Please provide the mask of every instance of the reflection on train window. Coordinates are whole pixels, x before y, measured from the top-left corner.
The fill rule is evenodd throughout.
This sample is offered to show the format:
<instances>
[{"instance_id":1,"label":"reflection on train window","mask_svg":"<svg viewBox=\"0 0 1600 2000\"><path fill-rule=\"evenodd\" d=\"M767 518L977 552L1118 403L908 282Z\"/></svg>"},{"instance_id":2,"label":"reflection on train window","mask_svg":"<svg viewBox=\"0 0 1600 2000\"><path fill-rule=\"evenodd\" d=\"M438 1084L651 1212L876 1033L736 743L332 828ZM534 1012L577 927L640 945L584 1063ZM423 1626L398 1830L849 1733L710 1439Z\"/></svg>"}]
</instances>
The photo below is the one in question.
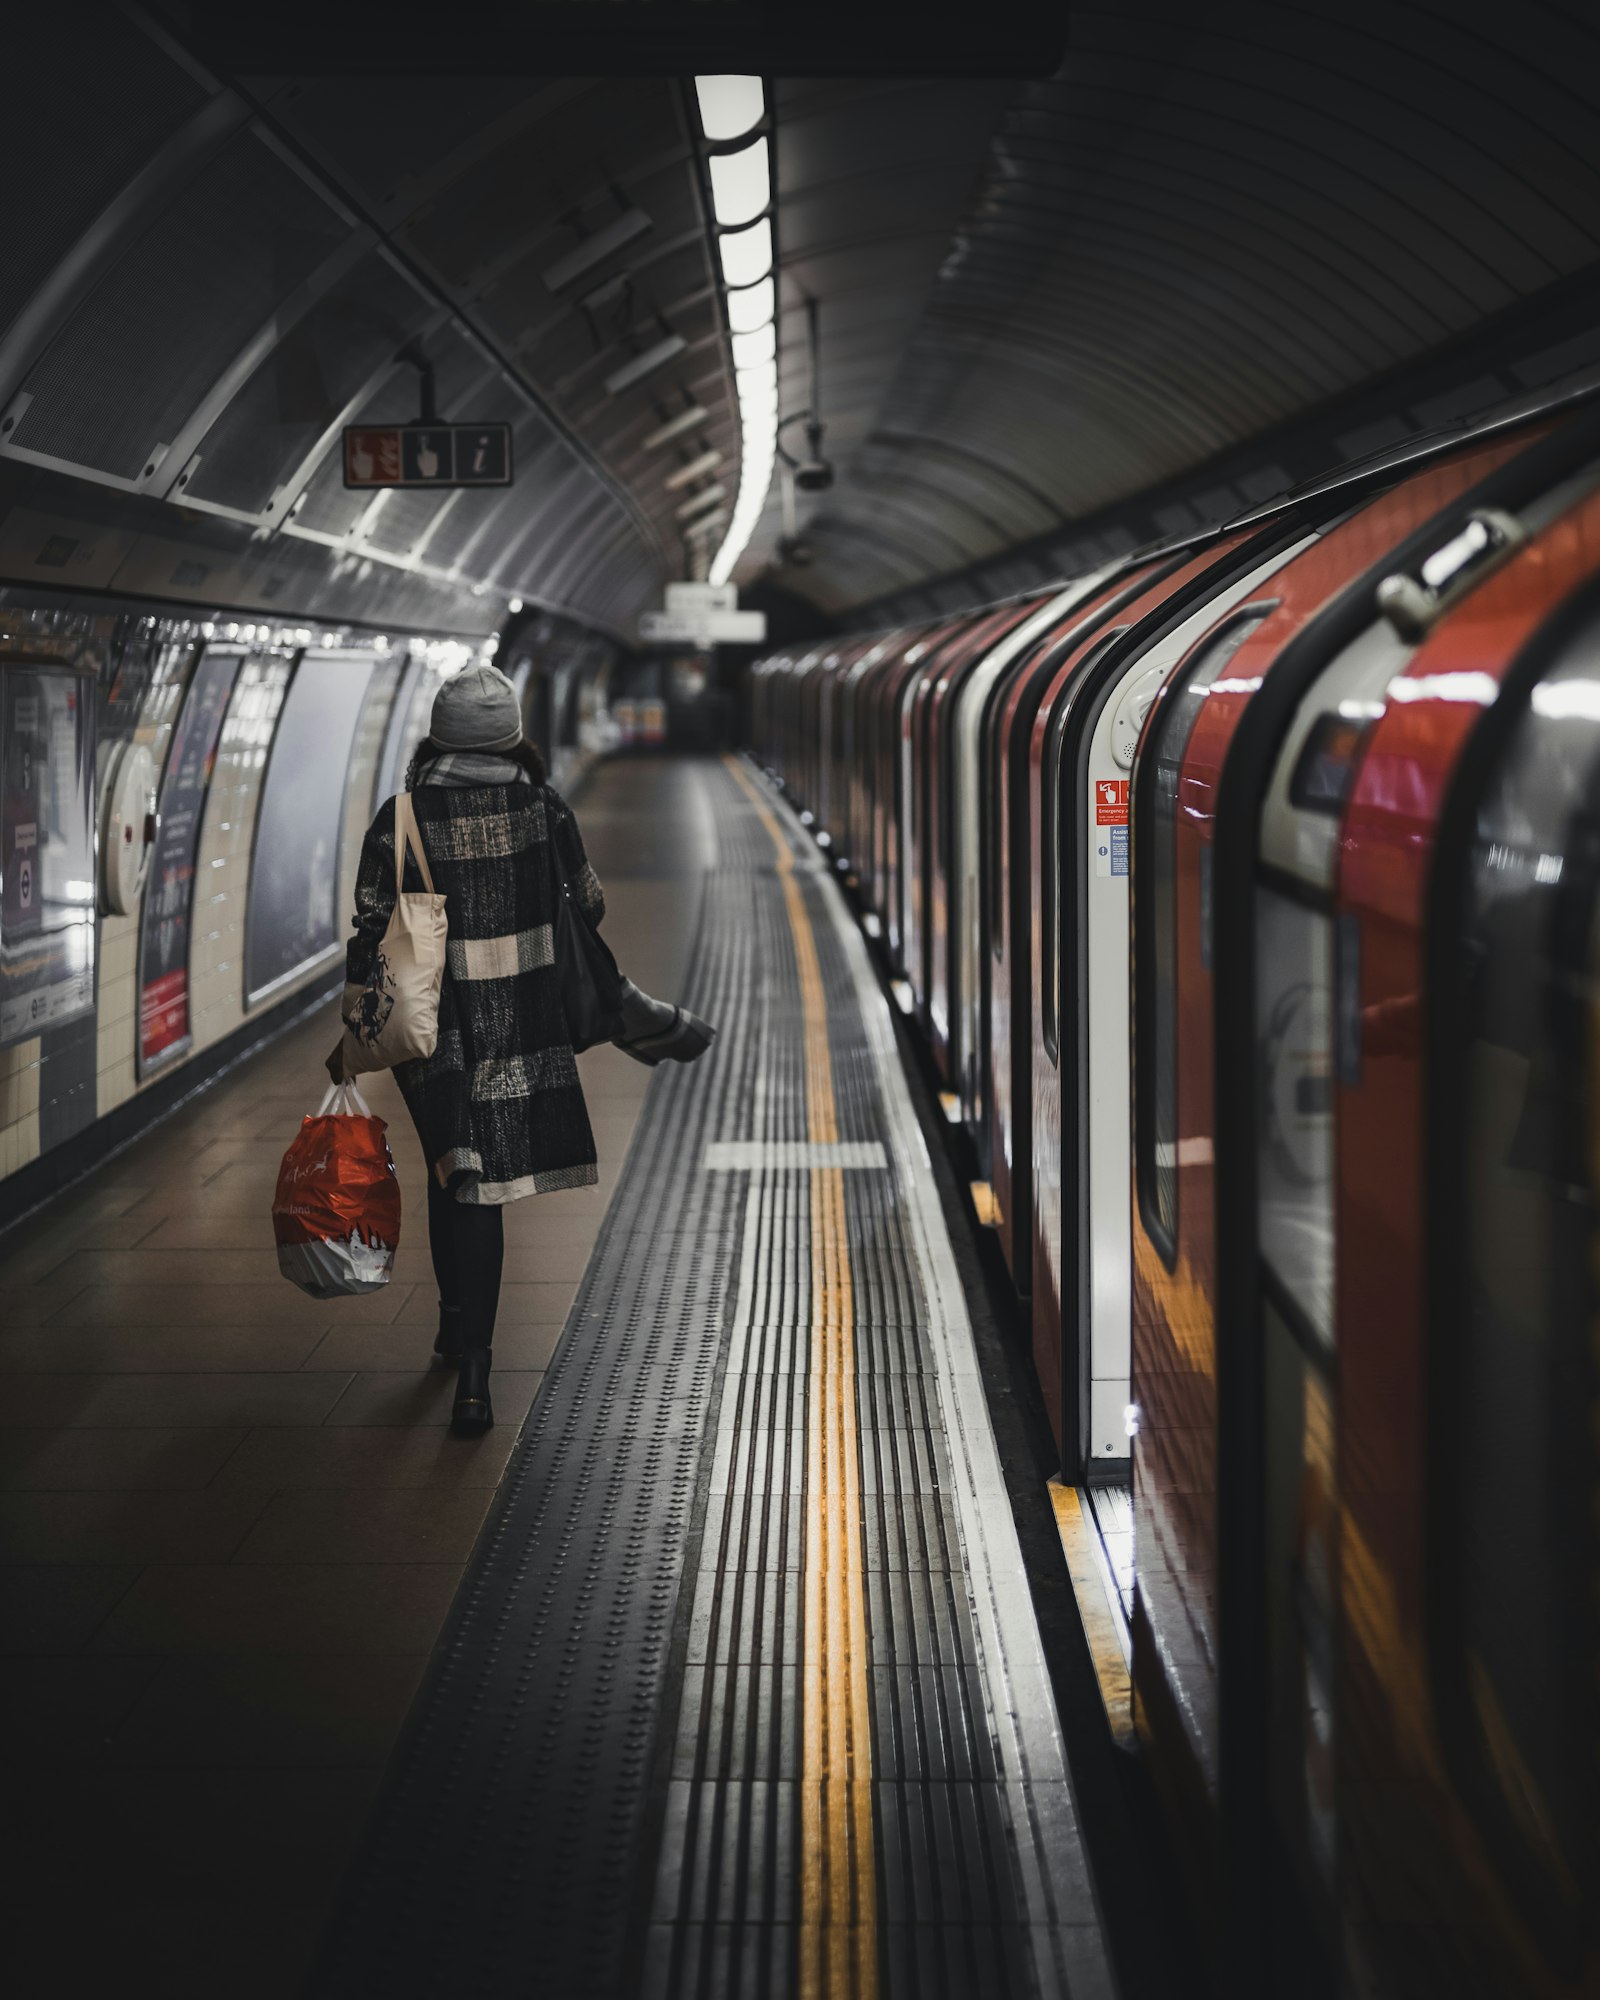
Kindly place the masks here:
<instances>
[{"instance_id":1,"label":"reflection on train window","mask_svg":"<svg viewBox=\"0 0 1600 2000\"><path fill-rule=\"evenodd\" d=\"M1356 721L1335 712L1318 717L1308 734L1290 779L1289 796L1292 806L1337 817L1342 810L1354 773L1356 752L1367 725L1366 720Z\"/></svg>"},{"instance_id":2,"label":"reflection on train window","mask_svg":"<svg viewBox=\"0 0 1600 2000\"><path fill-rule=\"evenodd\" d=\"M1460 937L1441 940L1450 957L1432 1030L1459 1088L1432 1107L1446 1202L1435 1219L1430 1395L1436 1410L1432 1569L1440 1583L1434 1667L1451 1769L1533 1933L1556 1964L1572 1964L1589 1926L1588 1865L1599 1808L1593 1760L1577 1750L1595 1740L1596 1580L1600 1573L1593 1418L1600 1377L1590 1333L1600 1309L1600 1220L1596 1184L1600 1152L1600 672L1581 663L1600 635L1592 629L1575 662L1534 687L1479 802L1464 856Z\"/></svg>"},{"instance_id":3,"label":"reflection on train window","mask_svg":"<svg viewBox=\"0 0 1600 2000\"><path fill-rule=\"evenodd\" d=\"M1141 1045L1136 1066L1140 1096L1138 1178L1140 1206L1152 1238L1169 1258L1176 1254L1178 1180L1177 922L1177 841L1179 781L1186 748L1207 693L1272 607L1256 608L1242 613L1205 644L1178 676L1154 722L1152 736L1136 770L1135 784L1148 798L1152 853L1140 862L1149 886L1137 902L1140 979L1150 986L1139 1015Z\"/></svg>"},{"instance_id":4,"label":"reflection on train window","mask_svg":"<svg viewBox=\"0 0 1600 2000\"><path fill-rule=\"evenodd\" d=\"M1005 707L1003 693L996 699L990 714L985 717L983 759L990 815L989 866L989 921L992 954L997 961L1004 955L1006 922L1005 809L1008 790L1007 782L1005 737L1001 725Z\"/></svg>"},{"instance_id":5,"label":"reflection on train window","mask_svg":"<svg viewBox=\"0 0 1600 2000\"><path fill-rule=\"evenodd\" d=\"M1335 1230L1333 1158L1332 1069L1333 921L1327 914L1271 889L1256 891L1257 1020L1260 1026L1257 1115L1259 1228L1262 1253L1289 1301L1292 1318L1323 1347L1332 1346Z\"/></svg>"},{"instance_id":6,"label":"reflection on train window","mask_svg":"<svg viewBox=\"0 0 1600 2000\"><path fill-rule=\"evenodd\" d=\"M1063 695L1049 726L1041 766L1042 802L1041 906L1042 934L1040 971L1043 1039L1046 1052L1053 1065L1059 1061L1059 1033L1061 986L1061 794L1065 780L1062 769L1062 741L1071 706L1070 696Z\"/></svg>"}]
</instances>

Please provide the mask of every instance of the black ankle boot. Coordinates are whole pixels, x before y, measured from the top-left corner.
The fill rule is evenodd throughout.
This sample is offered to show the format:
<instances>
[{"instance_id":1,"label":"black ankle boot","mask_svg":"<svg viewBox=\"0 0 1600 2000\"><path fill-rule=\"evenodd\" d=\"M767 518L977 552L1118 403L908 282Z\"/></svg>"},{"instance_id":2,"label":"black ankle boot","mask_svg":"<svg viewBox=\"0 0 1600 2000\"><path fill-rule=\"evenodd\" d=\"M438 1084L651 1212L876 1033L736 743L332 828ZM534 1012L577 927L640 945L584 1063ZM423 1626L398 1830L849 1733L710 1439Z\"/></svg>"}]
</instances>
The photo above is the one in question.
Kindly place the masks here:
<instances>
[{"instance_id":1,"label":"black ankle boot","mask_svg":"<svg viewBox=\"0 0 1600 2000\"><path fill-rule=\"evenodd\" d=\"M457 1436L479 1436L492 1426L494 1420L489 1391L491 1357L488 1347L469 1349L462 1355L451 1429Z\"/></svg>"},{"instance_id":2,"label":"black ankle boot","mask_svg":"<svg viewBox=\"0 0 1600 2000\"><path fill-rule=\"evenodd\" d=\"M454 1367L460 1364L463 1353L460 1331L460 1308L446 1308L441 1302L439 1328L433 1348L433 1364L440 1367Z\"/></svg>"}]
</instances>

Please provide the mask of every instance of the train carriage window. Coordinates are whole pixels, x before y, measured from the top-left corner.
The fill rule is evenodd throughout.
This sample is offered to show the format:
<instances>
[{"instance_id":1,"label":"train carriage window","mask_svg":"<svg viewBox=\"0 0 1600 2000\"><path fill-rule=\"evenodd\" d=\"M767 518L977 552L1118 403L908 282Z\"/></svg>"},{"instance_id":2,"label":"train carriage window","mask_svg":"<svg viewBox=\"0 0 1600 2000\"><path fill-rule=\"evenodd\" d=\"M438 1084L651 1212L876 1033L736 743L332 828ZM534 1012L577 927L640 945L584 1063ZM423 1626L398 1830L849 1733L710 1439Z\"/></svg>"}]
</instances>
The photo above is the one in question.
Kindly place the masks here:
<instances>
[{"instance_id":1,"label":"train carriage window","mask_svg":"<svg viewBox=\"0 0 1600 2000\"><path fill-rule=\"evenodd\" d=\"M1256 890L1258 1065L1257 1133L1259 1241L1269 1271L1287 1297L1279 1305L1326 1352L1334 1342L1334 1209L1332 1011L1334 922L1325 911L1265 885Z\"/></svg>"},{"instance_id":2,"label":"train carriage window","mask_svg":"<svg viewBox=\"0 0 1600 2000\"><path fill-rule=\"evenodd\" d=\"M1041 912L1042 939L1040 972L1043 1040L1050 1063L1059 1063L1061 977L1062 793L1062 743L1072 705L1070 695L1064 694L1049 725L1041 768L1042 797Z\"/></svg>"},{"instance_id":3,"label":"train carriage window","mask_svg":"<svg viewBox=\"0 0 1600 2000\"><path fill-rule=\"evenodd\" d=\"M1600 1452L1593 1423L1600 1396L1600 1362L1591 1332L1600 1319L1600 654L1599 620L1516 714L1476 799L1461 797L1442 829L1430 966L1430 1247L1428 1385L1433 1668L1446 1758L1509 1891L1552 1964L1570 1977L1593 1941L1600 1796L1593 1758L1576 1752L1595 1741L1600 1634Z\"/></svg>"},{"instance_id":4,"label":"train carriage window","mask_svg":"<svg viewBox=\"0 0 1600 2000\"><path fill-rule=\"evenodd\" d=\"M1006 903L1005 884L1006 879L1004 845L1007 774L1005 767L1006 752L1001 725L1005 707L1005 685L1003 681L984 723L982 761L990 826L989 849L989 931L992 955L998 962L1003 956L1005 948Z\"/></svg>"},{"instance_id":5,"label":"train carriage window","mask_svg":"<svg viewBox=\"0 0 1600 2000\"><path fill-rule=\"evenodd\" d=\"M1148 1233L1169 1263L1176 1258L1178 1204L1177 845L1179 779L1187 746L1208 691L1273 607L1249 607L1223 626L1178 673L1162 705L1134 775L1137 816L1150 845L1137 862L1142 879L1135 884L1137 1041L1136 1084L1137 1181L1141 1215Z\"/></svg>"}]
</instances>

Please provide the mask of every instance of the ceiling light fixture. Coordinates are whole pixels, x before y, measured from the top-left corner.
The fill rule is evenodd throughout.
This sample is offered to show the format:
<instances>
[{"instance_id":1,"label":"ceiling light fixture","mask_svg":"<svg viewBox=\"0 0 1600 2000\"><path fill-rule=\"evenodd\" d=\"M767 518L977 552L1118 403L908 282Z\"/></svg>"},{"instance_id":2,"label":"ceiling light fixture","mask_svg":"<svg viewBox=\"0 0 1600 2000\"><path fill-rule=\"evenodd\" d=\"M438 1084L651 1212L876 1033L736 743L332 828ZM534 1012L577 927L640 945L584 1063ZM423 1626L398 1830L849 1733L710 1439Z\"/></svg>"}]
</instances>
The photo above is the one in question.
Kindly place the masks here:
<instances>
[{"instance_id":1,"label":"ceiling light fixture","mask_svg":"<svg viewBox=\"0 0 1600 2000\"><path fill-rule=\"evenodd\" d=\"M710 449L703 452L691 461L677 468L664 481L665 488L669 491L677 490L716 468L722 461L722 452L716 449Z\"/></svg>"},{"instance_id":2,"label":"ceiling light fixture","mask_svg":"<svg viewBox=\"0 0 1600 2000\"><path fill-rule=\"evenodd\" d=\"M688 408L669 419L647 435L642 441L642 448L647 451L653 451L708 420L709 411L697 404L691 404Z\"/></svg>"},{"instance_id":3,"label":"ceiling light fixture","mask_svg":"<svg viewBox=\"0 0 1600 2000\"><path fill-rule=\"evenodd\" d=\"M609 394L617 396L683 351L687 344L682 335L669 334L604 377L604 386Z\"/></svg>"},{"instance_id":4,"label":"ceiling light fixture","mask_svg":"<svg viewBox=\"0 0 1600 2000\"><path fill-rule=\"evenodd\" d=\"M741 137L761 121L765 113L764 88L759 76L717 75L695 78L695 88L704 134L707 140L716 143L728 142Z\"/></svg>"},{"instance_id":5,"label":"ceiling light fixture","mask_svg":"<svg viewBox=\"0 0 1600 2000\"><path fill-rule=\"evenodd\" d=\"M629 242L653 227L652 217L636 207L627 210L583 240L576 248L546 268L542 280L551 292L559 291Z\"/></svg>"},{"instance_id":6,"label":"ceiling light fixture","mask_svg":"<svg viewBox=\"0 0 1600 2000\"><path fill-rule=\"evenodd\" d=\"M775 306L775 284L770 275L750 287L729 292L727 301L730 330L735 334L752 332L773 321Z\"/></svg>"},{"instance_id":7,"label":"ceiling light fixture","mask_svg":"<svg viewBox=\"0 0 1600 2000\"><path fill-rule=\"evenodd\" d=\"M745 229L723 234L718 245L725 285L731 288L743 288L758 282L771 272L773 264L773 242L771 220L764 217Z\"/></svg>"},{"instance_id":8,"label":"ceiling light fixture","mask_svg":"<svg viewBox=\"0 0 1600 2000\"><path fill-rule=\"evenodd\" d=\"M733 510L708 572L712 583L724 583L743 554L767 501L776 459L778 420L777 340L773 208L775 192L769 129L732 152L708 152L705 158L722 277L740 426L740 479ZM771 117L764 83L758 78L710 77L694 79L702 127L710 146L740 139ZM684 533L698 536L723 517L700 512L725 490L718 483L678 510L680 520L693 511L698 516Z\"/></svg>"},{"instance_id":9,"label":"ceiling light fixture","mask_svg":"<svg viewBox=\"0 0 1600 2000\"><path fill-rule=\"evenodd\" d=\"M776 358L776 341L774 324L770 321L753 332L736 332L730 337L735 371L742 375L744 371L757 369Z\"/></svg>"},{"instance_id":10,"label":"ceiling light fixture","mask_svg":"<svg viewBox=\"0 0 1600 2000\"><path fill-rule=\"evenodd\" d=\"M750 223L770 205L771 193L768 140L763 136L738 152L711 156L709 162L714 216L719 225L732 229Z\"/></svg>"},{"instance_id":11,"label":"ceiling light fixture","mask_svg":"<svg viewBox=\"0 0 1600 2000\"><path fill-rule=\"evenodd\" d=\"M719 482L703 489L694 495L675 510L675 517L680 520L687 520L704 511L706 507L724 499L727 491L725 485Z\"/></svg>"}]
</instances>

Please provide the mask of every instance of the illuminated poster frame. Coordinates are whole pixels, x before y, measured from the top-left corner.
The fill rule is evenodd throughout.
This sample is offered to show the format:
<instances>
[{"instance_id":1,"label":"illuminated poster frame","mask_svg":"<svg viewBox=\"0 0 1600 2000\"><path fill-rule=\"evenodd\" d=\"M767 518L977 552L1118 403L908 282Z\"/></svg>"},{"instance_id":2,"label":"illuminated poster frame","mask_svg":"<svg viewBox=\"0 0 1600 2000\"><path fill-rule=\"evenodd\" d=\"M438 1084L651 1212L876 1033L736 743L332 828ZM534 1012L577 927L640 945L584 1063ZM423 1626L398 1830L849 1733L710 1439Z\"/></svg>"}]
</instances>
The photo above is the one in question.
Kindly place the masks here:
<instances>
[{"instance_id":1,"label":"illuminated poster frame","mask_svg":"<svg viewBox=\"0 0 1600 2000\"><path fill-rule=\"evenodd\" d=\"M141 905L139 959L138 1067L141 1078L182 1057L192 1047L193 1027L190 1000L190 960L199 840L221 734L244 657L242 650L207 648L194 666L172 733L159 798L159 832Z\"/></svg>"},{"instance_id":2,"label":"illuminated poster frame","mask_svg":"<svg viewBox=\"0 0 1600 2000\"><path fill-rule=\"evenodd\" d=\"M97 677L91 667L27 659L0 663L0 1048L92 1014L96 1005L97 913L96 789Z\"/></svg>"},{"instance_id":3,"label":"illuminated poster frame","mask_svg":"<svg viewBox=\"0 0 1600 2000\"><path fill-rule=\"evenodd\" d=\"M337 908L343 826L354 744L376 655L307 649L297 660L276 720L255 824L245 936L245 1005L252 1009L341 958L344 916Z\"/></svg>"}]
</instances>

